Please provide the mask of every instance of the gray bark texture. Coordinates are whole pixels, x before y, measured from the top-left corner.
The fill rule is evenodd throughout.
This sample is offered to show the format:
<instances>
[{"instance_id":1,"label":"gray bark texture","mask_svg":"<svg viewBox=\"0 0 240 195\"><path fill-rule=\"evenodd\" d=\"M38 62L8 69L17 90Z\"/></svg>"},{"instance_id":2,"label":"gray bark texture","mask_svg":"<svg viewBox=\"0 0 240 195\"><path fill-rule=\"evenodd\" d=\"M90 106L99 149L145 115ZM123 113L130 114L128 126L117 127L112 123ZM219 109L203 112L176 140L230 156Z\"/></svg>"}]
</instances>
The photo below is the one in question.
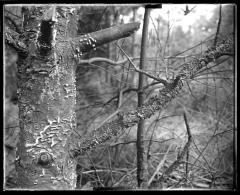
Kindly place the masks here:
<instances>
[{"instance_id":1,"label":"gray bark texture","mask_svg":"<svg viewBox=\"0 0 240 195\"><path fill-rule=\"evenodd\" d=\"M70 45L67 41L71 36L73 18L69 9L62 10L53 6L46 6L42 7L27 7L23 8L24 23L24 31L23 40L28 49L27 56L21 56L18 61L18 96L20 135L19 142L17 146L16 163L15 163L18 179L17 179L19 187L31 189L73 189L76 183L75 164L74 160L68 158L67 148L76 123L75 111L76 101L75 77L74 68L75 61L72 55L72 49ZM64 12L65 16L60 14Z\"/></svg>"}]
</instances>

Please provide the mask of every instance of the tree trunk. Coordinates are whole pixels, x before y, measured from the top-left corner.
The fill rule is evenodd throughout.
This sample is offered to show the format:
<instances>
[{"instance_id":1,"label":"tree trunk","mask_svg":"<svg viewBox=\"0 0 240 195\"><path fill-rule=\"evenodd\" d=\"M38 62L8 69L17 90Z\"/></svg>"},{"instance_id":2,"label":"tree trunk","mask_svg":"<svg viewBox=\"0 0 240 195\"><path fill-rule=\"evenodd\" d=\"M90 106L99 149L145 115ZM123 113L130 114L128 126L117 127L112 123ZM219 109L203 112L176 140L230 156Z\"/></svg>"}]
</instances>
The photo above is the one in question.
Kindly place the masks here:
<instances>
[{"instance_id":1,"label":"tree trunk","mask_svg":"<svg viewBox=\"0 0 240 195\"><path fill-rule=\"evenodd\" d=\"M58 190L65 189L74 189L76 184L76 159L72 158L70 151L71 145L73 139L80 139L75 132L76 124L76 117L75 113L76 103L75 68L76 63L83 53L91 50L96 47L114 40L128 36L139 28L139 23L128 24L96 32L79 37L75 37L77 29L76 17L74 7L60 7L55 6L29 7L23 7L23 21L24 33L20 35L6 27L5 32L5 38L6 42L17 50L19 55L18 63L18 96L20 136L17 148L16 159L15 163L17 174L18 187L30 189L53 189Z\"/></svg>"},{"instance_id":2,"label":"tree trunk","mask_svg":"<svg viewBox=\"0 0 240 195\"><path fill-rule=\"evenodd\" d=\"M137 138L137 172L138 186L142 188L147 188L148 174L146 148L144 140L144 119L140 119L138 123ZM139 68L144 71L144 67L147 62L146 57L147 59L147 50L148 30L149 18L150 14L150 10L149 8L145 8L144 20L143 27L142 36L141 49L140 60L140 64ZM144 75L141 73L139 73L138 95L138 107L139 107L143 106L144 102L144 93L143 89L144 85Z\"/></svg>"},{"instance_id":3,"label":"tree trunk","mask_svg":"<svg viewBox=\"0 0 240 195\"><path fill-rule=\"evenodd\" d=\"M74 160L70 159L67 150L71 135L74 131L76 123L75 111L76 103L75 72L75 61L72 57L72 50L71 45L67 43L67 40L74 35L73 30L75 19L70 13L71 10L65 7L64 9L53 6L46 6L42 7L23 7L25 38L25 42L28 47L29 54L26 56L20 56L18 63L18 73L19 77L18 84L19 114L20 136L19 142L17 146L16 167L18 178L18 184L20 188L43 189L74 189L76 181L75 166Z\"/></svg>"}]
</instances>

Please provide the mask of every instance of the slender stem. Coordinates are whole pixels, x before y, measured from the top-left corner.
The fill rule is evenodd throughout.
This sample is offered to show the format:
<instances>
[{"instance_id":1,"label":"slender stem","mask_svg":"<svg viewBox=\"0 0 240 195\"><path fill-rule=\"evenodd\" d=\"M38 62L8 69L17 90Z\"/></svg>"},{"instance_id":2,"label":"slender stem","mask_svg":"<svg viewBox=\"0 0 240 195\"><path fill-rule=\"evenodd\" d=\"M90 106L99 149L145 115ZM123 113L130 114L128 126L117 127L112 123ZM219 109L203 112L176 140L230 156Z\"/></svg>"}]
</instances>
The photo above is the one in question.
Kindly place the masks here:
<instances>
[{"instance_id":1,"label":"slender stem","mask_svg":"<svg viewBox=\"0 0 240 195\"><path fill-rule=\"evenodd\" d=\"M220 29L221 21L222 15L221 17L221 12L222 8L220 3L219 12L219 17L217 29L215 37L213 46L216 46L219 33Z\"/></svg>"},{"instance_id":2,"label":"slender stem","mask_svg":"<svg viewBox=\"0 0 240 195\"><path fill-rule=\"evenodd\" d=\"M145 124L144 123L144 119L140 119L138 123L137 136L137 174L138 186L144 188L148 187L147 186L148 177L147 164L147 160L146 149L145 144L143 140L144 136L144 128ZM149 8L145 8L144 20L143 27L142 39L141 46L140 62L139 69L144 70L144 66L146 65L147 61L146 62L147 52L148 28L149 22L150 10ZM138 107L141 107L144 103L144 90L143 92L144 84L144 74L140 73L139 75L138 96Z\"/></svg>"}]
</instances>

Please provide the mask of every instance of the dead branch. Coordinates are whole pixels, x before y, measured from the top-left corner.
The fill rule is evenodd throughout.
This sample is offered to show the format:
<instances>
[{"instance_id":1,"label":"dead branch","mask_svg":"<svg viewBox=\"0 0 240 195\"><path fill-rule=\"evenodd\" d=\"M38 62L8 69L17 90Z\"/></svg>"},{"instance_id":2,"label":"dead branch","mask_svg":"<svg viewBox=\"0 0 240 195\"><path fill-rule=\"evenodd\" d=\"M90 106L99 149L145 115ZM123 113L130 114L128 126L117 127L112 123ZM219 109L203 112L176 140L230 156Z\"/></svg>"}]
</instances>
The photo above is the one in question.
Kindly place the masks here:
<instances>
[{"instance_id":1,"label":"dead branch","mask_svg":"<svg viewBox=\"0 0 240 195\"><path fill-rule=\"evenodd\" d=\"M218 43L216 47L213 47L207 50L200 58L196 58L187 63L182 66L173 82L166 87L159 91L159 94L155 96L150 98L144 105L134 110L126 112L122 112L118 113L117 119L105 124L99 128L91 132L85 136L79 139L73 138L73 142L69 147L69 151L72 157L76 158L83 153L88 150L95 147L100 144L105 142L118 134L123 133L125 129L135 125L141 119L146 119L151 117L155 112L160 110L164 107L174 98L178 95L182 88L182 79L188 79L192 77L197 71L204 67L208 64L221 56L226 53L233 52L233 40L229 35L228 37L219 43Z\"/></svg>"},{"instance_id":2,"label":"dead branch","mask_svg":"<svg viewBox=\"0 0 240 195\"><path fill-rule=\"evenodd\" d=\"M166 84L168 84L166 80L162 79L151 74L143 70L138 68L133 62L126 52L118 45L116 44L118 48L122 51L129 61L131 65L132 65L136 72L142 73L143 74L153 79L158 81L166 86L168 85Z\"/></svg>"},{"instance_id":3,"label":"dead branch","mask_svg":"<svg viewBox=\"0 0 240 195\"><path fill-rule=\"evenodd\" d=\"M75 51L79 58L82 54L83 54L93 49L95 50L96 48L97 47L110 42L116 40L130 36L130 35L140 27L140 23L134 22L136 23L130 23L112 27L98 31L94 32L81 36L71 39L71 43Z\"/></svg>"},{"instance_id":4,"label":"dead branch","mask_svg":"<svg viewBox=\"0 0 240 195\"><path fill-rule=\"evenodd\" d=\"M90 59L84 60L80 59L78 65L85 64L83 63L87 63L91 64L89 63L100 62L105 62L113 65L117 65L125 63L129 60L125 59L124 59L120 61L114 61L110 59L106 58L99 57L95 57Z\"/></svg>"}]
</instances>

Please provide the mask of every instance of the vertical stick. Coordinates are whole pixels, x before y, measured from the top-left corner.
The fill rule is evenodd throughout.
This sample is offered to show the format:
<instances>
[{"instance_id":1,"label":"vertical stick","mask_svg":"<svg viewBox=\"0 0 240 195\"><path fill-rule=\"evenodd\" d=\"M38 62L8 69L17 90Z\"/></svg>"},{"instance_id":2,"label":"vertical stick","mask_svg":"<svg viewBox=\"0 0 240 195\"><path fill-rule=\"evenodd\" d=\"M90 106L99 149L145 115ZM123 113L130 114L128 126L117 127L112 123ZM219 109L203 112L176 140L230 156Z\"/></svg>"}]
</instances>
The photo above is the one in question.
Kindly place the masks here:
<instances>
[{"instance_id":1,"label":"vertical stick","mask_svg":"<svg viewBox=\"0 0 240 195\"><path fill-rule=\"evenodd\" d=\"M144 120L141 119L138 124L137 137L137 173L138 187L142 188L146 188L147 186L148 177L147 168L147 158L143 139L144 133ZM145 65L147 61L146 60L147 56L146 55L147 48L148 32L149 17L150 13L150 9L149 8L145 8L144 21L143 26L142 37L141 48L140 61L140 65L139 69L144 70L144 65ZM138 107L140 107L143 105L144 101L143 86L144 88L144 75L140 73L139 75L138 94Z\"/></svg>"}]
</instances>

